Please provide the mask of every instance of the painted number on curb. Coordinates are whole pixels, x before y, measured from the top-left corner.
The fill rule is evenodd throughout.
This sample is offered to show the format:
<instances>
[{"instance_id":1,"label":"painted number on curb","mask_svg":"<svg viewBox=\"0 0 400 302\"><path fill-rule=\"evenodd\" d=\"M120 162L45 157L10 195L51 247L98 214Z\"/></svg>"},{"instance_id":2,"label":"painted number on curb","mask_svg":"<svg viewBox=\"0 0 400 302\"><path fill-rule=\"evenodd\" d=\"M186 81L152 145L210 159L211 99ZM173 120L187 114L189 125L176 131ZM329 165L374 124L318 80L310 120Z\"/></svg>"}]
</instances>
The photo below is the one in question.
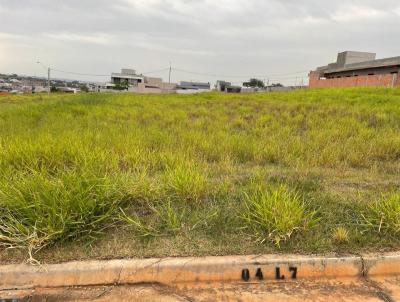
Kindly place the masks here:
<instances>
[{"instance_id":1,"label":"painted number on curb","mask_svg":"<svg viewBox=\"0 0 400 302\"><path fill-rule=\"evenodd\" d=\"M285 279L285 275L281 273L281 268L276 266L275 271L275 279L278 280L283 280ZM249 281L251 277L249 269L248 270L247 268L242 270L242 275L241 273L242 280L247 281ZM289 267L288 271L289 271L291 279L297 279L297 267ZM261 268L257 268L256 272L255 273L255 277L259 280L263 280L264 278L263 272Z\"/></svg>"}]
</instances>

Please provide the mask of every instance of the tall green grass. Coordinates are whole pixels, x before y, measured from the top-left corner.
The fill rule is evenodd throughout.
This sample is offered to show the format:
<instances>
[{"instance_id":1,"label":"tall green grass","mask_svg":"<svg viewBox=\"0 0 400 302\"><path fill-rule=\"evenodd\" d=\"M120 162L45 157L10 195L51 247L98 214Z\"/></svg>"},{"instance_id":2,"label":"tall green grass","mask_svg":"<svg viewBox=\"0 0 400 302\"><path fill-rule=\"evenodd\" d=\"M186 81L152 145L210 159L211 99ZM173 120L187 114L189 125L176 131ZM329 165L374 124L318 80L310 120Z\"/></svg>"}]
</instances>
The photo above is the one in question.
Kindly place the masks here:
<instances>
[{"instance_id":1,"label":"tall green grass","mask_svg":"<svg viewBox=\"0 0 400 302\"><path fill-rule=\"evenodd\" d=\"M394 236L399 236L400 232L400 192L397 192L384 196L380 199L370 203L366 212L362 216L367 227L378 233L388 233Z\"/></svg>"},{"instance_id":2,"label":"tall green grass","mask_svg":"<svg viewBox=\"0 0 400 302\"><path fill-rule=\"evenodd\" d=\"M110 228L141 237L178 237L189 246L194 237L217 244L222 250L239 251L241 244L227 244L232 238L245 241L249 237L274 250L276 245L297 251L306 250L335 249L334 240L342 242L341 248L355 249L374 241L377 246L397 243L397 196L375 202L375 197L388 190L397 190L400 182L400 90L377 89L341 89L309 90L286 93L235 95L216 94L151 96L123 94L112 95L104 94L12 96L0 98L0 245L5 248L24 248L31 252L88 237L95 239L107 237ZM364 232L365 225L370 225L376 232Z\"/></svg>"},{"instance_id":3,"label":"tall green grass","mask_svg":"<svg viewBox=\"0 0 400 302\"><path fill-rule=\"evenodd\" d=\"M123 187L117 179L102 177L98 177L88 174L80 174L73 171L54 176L40 172L32 172L28 174L16 174L0 180L0 245L11 248L27 248L32 257L32 252L40 249L56 241L63 240L76 239L82 236L95 237L101 230L109 225L118 208L124 201Z\"/></svg>"},{"instance_id":4,"label":"tall green grass","mask_svg":"<svg viewBox=\"0 0 400 302\"><path fill-rule=\"evenodd\" d=\"M267 240L272 240L278 247L282 241L289 240L293 233L305 231L317 222L314 211L308 210L306 204L299 194L288 189L286 186L281 185L276 188L264 189L260 187L250 193L244 193L245 207L242 217L247 225L255 235L260 242Z\"/></svg>"}]
</instances>

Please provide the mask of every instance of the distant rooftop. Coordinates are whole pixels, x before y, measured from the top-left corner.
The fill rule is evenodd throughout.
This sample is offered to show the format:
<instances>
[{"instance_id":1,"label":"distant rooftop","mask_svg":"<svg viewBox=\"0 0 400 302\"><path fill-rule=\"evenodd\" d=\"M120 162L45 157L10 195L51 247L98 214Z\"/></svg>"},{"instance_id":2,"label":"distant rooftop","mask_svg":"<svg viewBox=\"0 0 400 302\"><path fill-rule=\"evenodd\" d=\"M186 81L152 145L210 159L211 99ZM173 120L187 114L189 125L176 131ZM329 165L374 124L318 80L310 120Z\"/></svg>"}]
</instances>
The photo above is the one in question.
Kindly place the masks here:
<instances>
[{"instance_id":1,"label":"distant rooftop","mask_svg":"<svg viewBox=\"0 0 400 302\"><path fill-rule=\"evenodd\" d=\"M388 58L380 59L375 59L377 54L373 53L363 52L350 51L346 51L338 54L337 61L326 66L319 67L317 70L322 72L325 74L341 72L348 71L360 70L364 69L377 68L393 66L400 66L400 56Z\"/></svg>"},{"instance_id":2,"label":"distant rooftop","mask_svg":"<svg viewBox=\"0 0 400 302\"><path fill-rule=\"evenodd\" d=\"M132 69L128 69L125 68L121 69L121 73L112 73L111 76L112 78L116 78L133 79L143 79L143 77L142 75L138 75L136 74L136 70Z\"/></svg>"},{"instance_id":3,"label":"distant rooftop","mask_svg":"<svg viewBox=\"0 0 400 302\"><path fill-rule=\"evenodd\" d=\"M112 78L116 78L131 79L143 79L144 77L145 76L137 75L132 75L121 73L112 73L111 76Z\"/></svg>"},{"instance_id":4,"label":"distant rooftop","mask_svg":"<svg viewBox=\"0 0 400 302\"><path fill-rule=\"evenodd\" d=\"M179 85L178 84L178 88L183 89L192 89L196 90L201 89L209 90L210 88L210 83L200 82L195 82L181 81Z\"/></svg>"},{"instance_id":5,"label":"distant rooftop","mask_svg":"<svg viewBox=\"0 0 400 302\"><path fill-rule=\"evenodd\" d=\"M136 70L132 69L122 68L121 70L121 74L134 75L136 75Z\"/></svg>"}]
</instances>

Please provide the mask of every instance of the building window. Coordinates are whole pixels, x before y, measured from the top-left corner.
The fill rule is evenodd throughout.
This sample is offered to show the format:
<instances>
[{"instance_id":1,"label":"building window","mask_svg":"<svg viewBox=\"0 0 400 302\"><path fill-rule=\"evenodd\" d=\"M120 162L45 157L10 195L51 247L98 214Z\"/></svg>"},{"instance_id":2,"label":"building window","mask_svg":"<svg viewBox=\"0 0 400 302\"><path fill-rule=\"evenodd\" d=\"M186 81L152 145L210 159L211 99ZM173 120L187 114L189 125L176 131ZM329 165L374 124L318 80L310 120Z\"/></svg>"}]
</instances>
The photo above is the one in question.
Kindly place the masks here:
<instances>
[{"instance_id":1,"label":"building window","mask_svg":"<svg viewBox=\"0 0 400 302\"><path fill-rule=\"evenodd\" d=\"M390 73L392 74L398 74L398 72L396 71L392 72Z\"/></svg>"},{"instance_id":2,"label":"building window","mask_svg":"<svg viewBox=\"0 0 400 302\"><path fill-rule=\"evenodd\" d=\"M370 76L374 75L374 73L369 73L368 76Z\"/></svg>"}]
</instances>

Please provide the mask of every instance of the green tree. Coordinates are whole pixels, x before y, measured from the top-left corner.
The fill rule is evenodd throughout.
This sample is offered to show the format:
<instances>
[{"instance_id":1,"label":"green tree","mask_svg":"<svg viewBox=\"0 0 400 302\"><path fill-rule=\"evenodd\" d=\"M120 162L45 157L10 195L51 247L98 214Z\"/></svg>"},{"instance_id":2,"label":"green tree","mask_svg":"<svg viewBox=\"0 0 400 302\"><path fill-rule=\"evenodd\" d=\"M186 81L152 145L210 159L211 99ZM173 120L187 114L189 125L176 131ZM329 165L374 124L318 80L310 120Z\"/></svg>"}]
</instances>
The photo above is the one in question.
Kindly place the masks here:
<instances>
[{"instance_id":1,"label":"green tree","mask_svg":"<svg viewBox=\"0 0 400 302\"><path fill-rule=\"evenodd\" d=\"M249 82L245 82L244 81L243 86L247 87L258 88L264 88L265 86L264 82L261 80L254 78L253 78L248 81Z\"/></svg>"},{"instance_id":2,"label":"green tree","mask_svg":"<svg viewBox=\"0 0 400 302\"><path fill-rule=\"evenodd\" d=\"M129 86L129 84L127 80L123 81L120 81L122 82L116 84L114 88L114 89L119 90L128 90Z\"/></svg>"},{"instance_id":3,"label":"green tree","mask_svg":"<svg viewBox=\"0 0 400 302\"><path fill-rule=\"evenodd\" d=\"M89 92L89 90L87 86L85 85L80 85L80 87L79 87L82 92L87 92L85 93Z\"/></svg>"}]
</instances>

